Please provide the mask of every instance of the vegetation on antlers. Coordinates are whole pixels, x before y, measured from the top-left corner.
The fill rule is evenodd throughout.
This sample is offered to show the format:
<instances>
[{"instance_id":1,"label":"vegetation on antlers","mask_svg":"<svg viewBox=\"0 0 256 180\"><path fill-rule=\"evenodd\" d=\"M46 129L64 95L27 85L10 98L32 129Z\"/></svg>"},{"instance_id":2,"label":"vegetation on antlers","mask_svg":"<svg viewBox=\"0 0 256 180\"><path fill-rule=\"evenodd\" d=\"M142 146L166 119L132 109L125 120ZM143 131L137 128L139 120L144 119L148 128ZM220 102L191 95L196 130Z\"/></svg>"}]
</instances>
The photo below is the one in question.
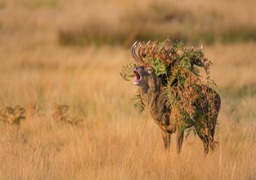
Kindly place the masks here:
<instances>
[{"instance_id":1,"label":"vegetation on antlers","mask_svg":"<svg viewBox=\"0 0 256 180\"><path fill-rule=\"evenodd\" d=\"M201 49L188 48L181 42L171 45L168 39L163 42L153 42L143 43L138 46L140 46L139 55L143 57L144 63L154 68L155 75L161 79L163 86L165 96L171 109L172 109L171 118L174 124L179 124L179 131L183 131L187 128L193 126L199 134L207 136L209 135L208 124L208 118L216 114L216 108L210 107L214 103L216 92L212 89L215 85L214 81L210 79L210 65L212 64L204 55ZM126 80L131 80L134 76L133 69L136 64L131 63L123 67L120 74ZM144 111L144 105L139 94L134 97L135 101L135 106L140 112ZM202 74L202 69L205 73L205 75Z\"/></svg>"}]
</instances>

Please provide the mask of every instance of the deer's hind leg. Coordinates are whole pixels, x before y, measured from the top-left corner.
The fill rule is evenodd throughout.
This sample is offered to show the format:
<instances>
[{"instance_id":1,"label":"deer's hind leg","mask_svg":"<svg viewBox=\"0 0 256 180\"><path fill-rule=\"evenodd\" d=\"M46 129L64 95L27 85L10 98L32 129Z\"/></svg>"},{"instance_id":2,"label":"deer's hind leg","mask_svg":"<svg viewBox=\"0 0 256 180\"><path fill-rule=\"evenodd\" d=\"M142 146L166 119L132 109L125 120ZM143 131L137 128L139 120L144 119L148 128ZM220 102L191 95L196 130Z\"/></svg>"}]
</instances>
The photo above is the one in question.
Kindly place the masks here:
<instances>
[{"instance_id":1,"label":"deer's hind leg","mask_svg":"<svg viewBox=\"0 0 256 180\"><path fill-rule=\"evenodd\" d=\"M197 133L199 137L203 143L204 149L204 153L205 155L208 154L209 150L209 137L205 135L203 135L199 132L197 130Z\"/></svg>"},{"instance_id":2,"label":"deer's hind leg","mask_svg":"<svg viewBox=\"0 0 256 180\"><path fill-rule=\"evenodd\" d=\"M215 145L218 144L215 140L214 142L215 127L217 123L217 120L221 104L221 100L219 95L217 94L215 94L214 101L215 102L211 103L211 110L209 118L209 124L210 122L208 129L209 127L209 144L212 151L214 151Z\"/></svg>"},{"instance_id":3,"label":"deer's hind leg","mask_svg":"<svg viewBox=\"0 0 256 180\"><path fill-rule=\"evenodd\" d=\"M216 128L217 118L218 114L216 114L212 117L212 121L209 128L209 144L212 151L214 151L215 145L218 144L215 140L214 142L215 126Z\"/></svg>"}]
</instances>

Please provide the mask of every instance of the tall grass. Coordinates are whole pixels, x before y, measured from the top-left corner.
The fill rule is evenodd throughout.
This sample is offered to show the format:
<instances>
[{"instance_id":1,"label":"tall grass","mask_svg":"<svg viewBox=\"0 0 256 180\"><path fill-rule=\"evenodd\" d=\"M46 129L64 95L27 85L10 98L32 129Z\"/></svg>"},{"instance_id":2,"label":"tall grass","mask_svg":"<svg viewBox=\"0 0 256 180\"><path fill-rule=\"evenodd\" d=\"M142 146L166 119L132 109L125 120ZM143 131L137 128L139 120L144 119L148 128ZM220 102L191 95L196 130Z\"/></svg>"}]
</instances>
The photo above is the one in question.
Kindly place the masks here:
<instances>
[{"instance_id":1,"label":"tall grass","mask_svg":"<svg viewBox=\"0 0 256 180\"><path fill-rule=\"evenodd\" d=\"M218 54L218 48L222 49L226 46L207 48L207 53L215 64L212 69L214 74L222 73L223 62L219 60L221 56L227 56L226 60L230 66L230 70L226 72L226 82L222 82L218 76L215 80L220 84L219 88L222 98L222 107L217 127L216 140L220 141L217 150L205 157L203 153L203 146L199 139L190 133L185 141L182 153L177 155L175 149L175 136L174 134L171 151L167 152L163 149L160 130L146 113L139 115L133 107L131 99L136 89L132 84L123 81L119 75L119 71L129 55L126 49L104 47L99 50L93 48L88 50L74 49L68 52L64 48L54 55L56 68L49 68L47 60L44 69L39 66L25 66L17 60L15 64L9 63L6 67L5 71L1 71L1 109L4 105L21 104L26 110L26 119L20 123L18 128L1 122L0 150L1 154L1 179L27 178L32 179L44 178L51 179L78 179L82 178L93 179L169 179L252 179L256 176L255 171L256 165L255 156L256 141L255 120L255 86L247 86L246 82L241 82L233 87L229 86L233 79L228 73L234 71L245 73L244 67L255 66L253 54L245 58L241 56L241 63L246 64L242 67L234 65L238 63L233 55L228 53L229 49L223 54ZM69 113L79 115L84 120L76 125L56 121L54 114L55 108L55 103L66 104L70 107ZM256 45L240 45L245 51ZM254 84L256 79L251 78L246 81ZM16 54L10 54L11 57L18 59ZM16 67L15 72L11 68L7 66ZM70 57L65 61L60 61L66 57ZM43 54L49 50L44 49ZM40 64L39 60L35 64Z\"/></svg>"},{"instance_id":2,"label":"tall grass","mask_svg":"<svg viewBox=\"0 0 256 180\"><path fill-rule=\"evenodd\" d=\"M133 107L132 97L136 91L136 87L129 83L123 81L119 74L122 66L130 61L129 49L116 46L104 46L99 48L93 45L82 47L67 47L58 45L58 32L73 27L77 28L83 22L87 22L89 14L98 10L100 16L106 15L107 23L115 24L118 16L121 12L133 14L135 10L129 1L109 1L111 8L103 7L101 1L46 1L58 4L50 7L46 4L41 5L37 8L31 8L35 1L26 0L21 2L7 1L1 2L0 14L0 53L0 112L7 107L21 107L25 109L22 120L19 125L13 125L0 120L0 179L255 179L256 175L256 132L255 115L256 103L255 86L256 82L255 43L217 44L210 46L204 46L205 55L214 63L212 67L212 77L216 82L222 98L222 106L216 131L216 139L220 143L215 152L204 157L203 152L203 146L199 139L191 133L187 137L181 154L177 155L175 149L175 134L173 138L170 152L166 152L162 146L161 132L147 113L139 115ZM188 1L176 4L178 9L197 9L196 3L206 10L219 11L223 16L235 17L246 24L249 16L238 6L252 8L253 1L248 1L248 5L237 0L231 5L234 9L227 12L225 6L217 7L221 2L217 1L210 6L199 0L192 4ZM56 116L56 104L69 106L68 111L60 116ZM73 124L64 120L59 121L60 117L69 118L82 118L81 122ZM137 6L147 11L148 6L143 6L150 1L142 0ZM239 16L234 12L240 12ZM227 0L223 3L229 4ZM256 25L251 21L252 26Z\"/></svg>"}]
</instances>

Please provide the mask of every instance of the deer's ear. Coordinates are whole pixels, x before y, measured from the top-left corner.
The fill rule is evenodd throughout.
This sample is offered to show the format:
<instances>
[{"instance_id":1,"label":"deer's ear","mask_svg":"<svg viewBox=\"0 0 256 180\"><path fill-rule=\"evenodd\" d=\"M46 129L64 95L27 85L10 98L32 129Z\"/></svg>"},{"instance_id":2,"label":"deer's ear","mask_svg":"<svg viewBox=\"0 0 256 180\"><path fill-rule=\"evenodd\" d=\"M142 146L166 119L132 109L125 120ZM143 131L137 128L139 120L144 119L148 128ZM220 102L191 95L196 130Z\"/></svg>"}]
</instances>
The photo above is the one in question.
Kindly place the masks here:
<instances>
[{"instance_id":1,"label":"deer's ear","mask_svg":"<svg viewBox=\"0 0 256 180\"><path fill-rule=\"evenodd\" d=\"M155 70L151 67L146 67L146 71L150 74L152 74L154 71Z\"/></svg>"}]
</instances>

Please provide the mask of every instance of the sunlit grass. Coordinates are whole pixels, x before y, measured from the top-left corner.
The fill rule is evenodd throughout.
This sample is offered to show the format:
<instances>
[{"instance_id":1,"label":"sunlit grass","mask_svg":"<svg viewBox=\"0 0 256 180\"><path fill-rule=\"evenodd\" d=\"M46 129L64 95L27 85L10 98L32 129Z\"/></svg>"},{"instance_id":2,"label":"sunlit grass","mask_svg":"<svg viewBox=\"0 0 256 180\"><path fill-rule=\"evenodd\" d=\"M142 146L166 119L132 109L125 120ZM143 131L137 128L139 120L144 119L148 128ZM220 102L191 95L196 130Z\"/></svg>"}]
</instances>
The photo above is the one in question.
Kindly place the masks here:
<instances>
[{"instance_id":1,"label":"sunlit grass","mask_svg":"<svg viewBox=\"0 0 256 180\"><path fill-rule=\"evenodd\" d=\"M226 75L226 81L221 83L218 88L222 98L222 107L217 127L216 139L219 143L217 150L204 158L203 146L199 139L191 133L186 140L181 154L177 155L175 149L175 134L173 138L170 152L166 152L162 146L162 140L160 131L147 113L139 115L133 107L132 98L137 89L131 83L123 81L119 74L120 69L125 62L129 62L129 50L125 49L104 47L100 49L75 50L63 53L59 51L55 56L56 68L41 68L37 66L17 66L15 74L10 67L1 72L1 108L4 105L20 103L26 110L26 119L21 122L19 129L1 124L0 149L3 159L1 165L1 178L62 178L117 179L153 179L157 178L164 179L168 178L179 179L227 179L231 178L246 179L254 178L256 165L255 156L256 141L255 136L255 97L254 86L247 86L240 83L234 87L229 86L233 79ZM58 123L53 115L55 110L55 103L68 105L70 109L64 117L77 115L84 120L75 126L67 122ZM226 54L218 54L218 47L207 48L206 56L216 63L212 69L214 75L222 72L222 62L218 58ZM233 61L233 55L228 53L227 49L225 62L230 64L232 70L243 71L244 67L233 66L238 60ZM255 66L253 54L246 57L249 64L244 66ZM244 49L250 49L252 45L239 45ZM68 54L67 61L57 61L63 59ZM220 80L218 76L214 79L218 84ZM245 81L254 83L254 79ZM6 67L15 65L10 63ZM69 62L68 58L75 60ZM9 55L15 58L15 54ZM48 66L46 61L44 67Z\"/></svg>"},{"instance_id":2,"label":"sunlit grass","mask_svg":"<svg viewBox=\"0 0 256 180\"><path fill-rule=\"evenodd\" d=\"M181 154L177 155L175 150L176 138L174 134L170 152L164 151L160 130L147 113L138 114L133 107L132 98L136 92L136 88L129 82L123 81L119 73L123 65L131 61L129 48L103 46L99 48L93 44L83 47L64 47L58 45L58 33L60 29L64 29L86 23L90 13L97 11L101 17L105 17L114 24L119 12L127 13L131 18L134 11L134 5L128 1L121 1L111 0L109 9L100 1L56 1L58 8L52 8L45 4L32 10L28 5L34 5L34 1L26 0L24 1L6 1L1 3L0 12L0 49L0 110L4 111L6 107L14 109L18 105L24 109L19 117L23 117L18 126L6 122L6 111L2 114L5 121L0 121L0 179L256 179L256 126L255 115L256 103L255 86L256 82L255 43L219 44L208 46L203 43L203 50L205 54L213 63L211 74L218 86L217 88L222 98L222 106L216 129L216 139L220 144L214 153L204 156L202 142L191 133L186 139ZM218 1L210 5L200 1L194 4L184 0L177 9L198 9L197 5L212 11L212 17L217 10L223 16L236 17L239 22L250 23L255 26L254 22L242 7L254 8L252 0L247 3L224 1L225 5L231 4L228 12L226 6L216 6L222 3ZM76 117L83 119L75 125L66 121ZM56 117L56 105L70 108L66 111L59 111ZM137 8L142 8L149 0L143 0Z\"/></svg>"}]
</instances>

